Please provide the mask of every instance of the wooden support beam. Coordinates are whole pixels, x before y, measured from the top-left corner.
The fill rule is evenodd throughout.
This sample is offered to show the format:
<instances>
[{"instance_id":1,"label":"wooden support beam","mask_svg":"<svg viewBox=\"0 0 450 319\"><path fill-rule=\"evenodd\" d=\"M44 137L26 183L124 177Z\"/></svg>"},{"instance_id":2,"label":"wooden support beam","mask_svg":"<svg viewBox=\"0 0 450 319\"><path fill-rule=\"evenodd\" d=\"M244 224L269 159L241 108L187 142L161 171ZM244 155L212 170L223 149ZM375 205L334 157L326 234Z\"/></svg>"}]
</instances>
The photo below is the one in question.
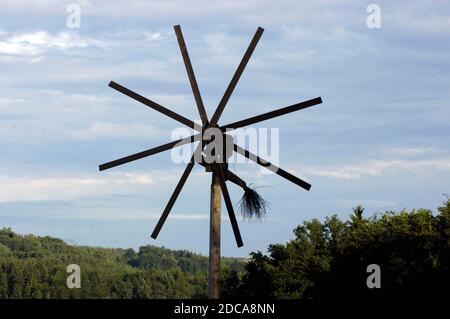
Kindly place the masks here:
<instances>
[{"instance_id":1,"label":"wooden support beam","mask_svg":"<svg viewBox=\"0 0 450 319\"><path fill-rule=\"evenodd\" d=\"M208 297L211 299L216 299L220 298L220 293L221 289L220 285L221 279L221 217L221 189L218 177L213 172L212 176L211 191L210 216L210 235L209 264Z\"/></svg>"}]
</instances>

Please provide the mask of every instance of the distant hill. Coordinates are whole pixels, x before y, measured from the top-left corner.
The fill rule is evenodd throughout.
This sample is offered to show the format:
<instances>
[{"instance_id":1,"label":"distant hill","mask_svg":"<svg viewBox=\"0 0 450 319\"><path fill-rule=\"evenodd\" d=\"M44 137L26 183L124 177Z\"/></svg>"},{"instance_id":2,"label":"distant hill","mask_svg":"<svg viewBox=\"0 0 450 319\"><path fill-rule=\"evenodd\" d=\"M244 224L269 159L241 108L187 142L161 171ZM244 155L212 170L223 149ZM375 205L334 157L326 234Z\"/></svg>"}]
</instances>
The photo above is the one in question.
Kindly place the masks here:
<instances>
[{"instance_id":1,"label":"distant hill","mask_svg":"<svg viewBox=\"0 0 450 319\"><path fill-rule=\"evenodd\" d=\"M206 297L208 257L182 250L178 251L151 246L140 247L138 253L132 249L115 249L95 247L73 246L66 243L60 239L49 237L39 237L31 235L18 235L9 228L0 229L0 298L201 298ZM69 264L78 264L81 269L81 281L82 289L68 289L66 285L67 276L66 269ZM223 264L225 268L239 272L244 271L245 260L229 258L223 258Z\"/></svg>"}]
</instances>

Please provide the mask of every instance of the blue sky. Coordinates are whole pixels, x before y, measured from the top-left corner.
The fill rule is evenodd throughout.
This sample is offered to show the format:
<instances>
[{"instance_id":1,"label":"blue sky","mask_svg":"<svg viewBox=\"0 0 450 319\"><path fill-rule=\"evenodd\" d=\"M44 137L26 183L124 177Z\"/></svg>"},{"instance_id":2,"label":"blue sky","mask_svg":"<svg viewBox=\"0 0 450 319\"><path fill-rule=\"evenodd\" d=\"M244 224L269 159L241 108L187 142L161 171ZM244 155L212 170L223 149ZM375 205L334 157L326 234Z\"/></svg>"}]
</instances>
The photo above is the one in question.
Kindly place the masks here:
<instances>
[{"instance_id":1,"label":"blue sky","mask_svg":"<svg viewBox=\"0 0 450 319\"><path fill-rule=\"evenodd\" d=\"M179 124L111 89L106 84L114 80L192 119L199 119L172 25L181 24L207 111L211 116L257 27L264 27L265 31L221 119L221 123L227 123L319 96L325 101L321 105L270 121L254 127L280 128L280 166L311 182L311 191L307 192L275 175L260 174L260 168L251 164L236 164L233 169L249 183L253 183L273 208L262 221L239 221L245 247L236 248L228 219L223 220L223 255L246 256L250 251L265 250L269 243L288 241L292 236L292 230L304 220L337 214L346 219L356 204L364 205L368 216L382 211L438 206L449 189L450 171L450 40L450 6L447 1L332 1L215 1L19 1L1 1L0 22L0 227L9 226L17 232L56 236L78 244L136 248L148 244L208 253L209 176L196 167L157 240L149 237L185 166L173 163L168 152L99 173L99 164L168 142L172 132ZM81 8L81 29L70 29L66 27L67 5L77 2ZM372 2L381 7L381 29L368 29L366 8ZM240 190L230 184L232 200L236 203L242 195Z\"/></svg>"}]
</instances>

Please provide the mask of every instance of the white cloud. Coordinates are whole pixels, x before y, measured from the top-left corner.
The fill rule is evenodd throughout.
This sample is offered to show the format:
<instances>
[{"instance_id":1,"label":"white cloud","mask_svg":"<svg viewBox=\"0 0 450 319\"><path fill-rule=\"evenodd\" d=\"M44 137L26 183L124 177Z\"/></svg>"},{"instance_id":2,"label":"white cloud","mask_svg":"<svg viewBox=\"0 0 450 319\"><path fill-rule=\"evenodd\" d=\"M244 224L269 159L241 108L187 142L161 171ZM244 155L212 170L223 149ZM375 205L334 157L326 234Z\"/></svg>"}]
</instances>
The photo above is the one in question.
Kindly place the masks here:
<instances>
[{"instance_id":1,"label":"white cloud","mask_svg":"<svg viewBox=\"0 0 450 319\"><path fill-rule=\"evenodd\" d=\"M12 104L25 102L27 100L20 98L13 98L0 96L0 105L8 105Z\"/></svg>"},{"instance_id":2,"label":"white cloud","mask_svg":"<svg viewBox=\"0 0 450 319\"><path fill-rule=\"evenodd\" d=\"M305 166L300 168L299 172L308 176L317 176L341 179L359 179L370 176L377 176L390 171L405 170L415 172L425 170L450 170L450 158L446 157L441 157L443 158L418 160L375 160L353 165L345 165L329 167L315 166Z\"/></svg>"},{"instance_id":3,"label":"white cloud","mask_svg":"<svg viewBox=\"0 0 450 319\"><path fill-rule=\"evenodd\" d=\"M223 31L214 31L216 32L211 32L204 35L205 53L209 56L204 62L208 64L213 65L217 68L219 66L231 66L235 67L239 62L242 57L242 53L248 45L251 40L251 33L245 34L245 36L239 36ZM252 58L252 63L255 63L255 55Z\"/></svg>"},{"instance_id":4,"label":"white cloud","mask_svg":"<svg viewBox=\"0 0 450 319\"><path fill-rule=\"evenodd\" d=\"M93 46L96 47L104 47L104 42L87 37L83 37L74 32L60 32L54 35L51 34L45 31L36 31L38 32L24 33L11 36L4 41L0 41L0 54L20 56L34 56L41 55L48 50L54 49L62 51L66 51L73 48L84 48Z\"/></svg>"},{"instance_id":5,"label":"white cloud","mask_svg":"<svg viewBox=\"0 0 450 319\"><path fill-rule=\"evenodd\" d=\"M58 217L71 218L81 219L110 220L158 220L161 216L161 212L155 212L150 210L133 209L119 210L115 210L101 211L101 209L96 209L95 211L85 210L78 211L73 214L66 214L63 216L59 215ZM206 213L181 213L173 212L169 215L168 220L208 220L210 217L210 215ZM229 220L229 216L222 215L221 218L223 220ZM238 220L242 221L244 220L241 216L237 216ZM51 217L55 217L54 215Z\"/></svg>"},{"instance_id":6,"label":"white cloud","mask_svg":"<svg viewBox=\"0 0 450 319\"><path fill-rule=\"evenodd\" d=\"M280 51L275 52L273 56L277 59L285 60L284 61L297 63L304 62L310 60L315 59L318 53L314 50L305 50L307 51L300 52Z\"/></svg>"},{"instance_id":7,"label":"white cloud","mask_svg":"<svg viewBox=\"0 0 450 319\"><path fill-rule=\"evenodd\" d=\"M214 32L216 33L210 33L205 35L205 41L206 43L213 52L218 53L224 53L230 50L230 45L227 45L227 43L230 44L232 38L227 35L224 33Z\"/></svg>"},{"instance_id":8,"label":"white cloud","mask_svg":"<svg viewBox=\"0 0 450 319\"><path fill-rule=\"evenodd\" d=\"M432 13L428 14L425 12L403 12L399 13L395 11L391 14L387 13L387 19L392 20L392 24L402 29L407 30L410 32L421 33L428 36L433 35L441 37L450 34L450 19L449 15Z\"/></svg>"},{"instance_id":9,"label":"white cloud","mask_svg":"<svg viewBox=\"0 0 450 319\"><path fill-rule=\"evenodd\" d=\"M26 201L39 200L68 200L85 196L89 196L96 195L100 196L116 192L125 191L123 185L153 185L159 174L129 173L123 174L105 174L101 175L79 177L69 176L47 177L25 177L6 175L0 175L0 202Z\"/></svg>"},{"instance_id":10,"label":"white cloud","mask_svg":"<svg viewBox=\"0 0 450 319\"><path fill-rule=\"evenodd\" d=\"M145 39L151 42L154 41L161 40L163 37L161 33L159 32L147 32L149 33L145 33Z\"/></svg>"},{"instance_id":11,"label":"white cloud","mask_svg":"<svg viewBox=\"0 0 450 319\"><path fill-rule=\"evenodd\" d=\"M389 148L382 152L388 155L401 156L414 156L433 152L436 149L432 148Z\"/></svg>"},{"instance_id":12,"label":"white cloud","mask_svg":"<svg viewBox=\"0 0 450 319\"><path fill-rule=\"evenodd\" d=\"M160 129L156 127L136 123L130 124L107 123L103 122L97 122L93 123L87 128L72 132L72 136L78 139L87 140L106 137L111 138L137 138L139 139L158 136L162 136L164 132Z\"/></svg>"},{"instance_id":13,"label":"white cloud","mask_svg":"<svg viewBox=\"0 0 450 319\"><path fill-rule=\"evenodd\" d=\"M114 80L123 85L127 85L126 81L130 79L137 80L153 80L162 83L185 84L187 80L185 76L180 76L182 69L175 69L172 62L162 58L148 58L144 60L134 60L133 58L113 65L104 66L104 61L100 62L93 59L81 59L64 57L63 59L53 59L45 63L38 64L33 70L36 73L26 73L24 78L24 73L18 74L5 74L0 77L0 83L9 86L14 85L18 86L26 84L35 84L40 82L44 73L46 82L55 83L72 83L89 84L93 83L107 85L109 81ZM177 58L178 63L182 66L182 62ZM111 64L116 62L109 61L106 63ZM139 91L140 95L145 92ZM7 62L14 62L12 59ZM147 52L151 53L151 49Z\"/></svg>"},{"instance_id":14,"label":"white cloud","mask_svg":"<svg viewBox=\"0 0 450 319\"><path fill-rule=\"evenodd\" d=\"M31 45L26 45L21 43L17 43L5 42L1 41L3 42L0 42L0 54L13 55L29 56L36 55L42 52L37 46Z\"/></svg>"},{"instance_id":15,"label":"white cloud","mask_svg":"<svg viewBox=\"0 0 450 319\"><path fill-rule=\"evenodd\" d=\"M132 219L158 219L161 217L161 213L155 212L150 212L145 210L143 211L132 211L131 213L127 212L117 213L111 214L107 212L104 216L101 214L96 214L93 216L90 214L85 217L89 218L102 219L102 218L109 219L118 219L123 220L123 219L127 220ZM193 220L198 220L209 219L209 214L181 214L173 213L169 215L169 219Z\"/></svg>"},{"instance_id":16,"label":"white cloud","mask_svg":"<svg viewBox=\"0 0 450 319\"><path fill-rule=\"evenodd\" d=\"M72 173L52 173L40 172L36 170L30 170L31 173L24 173L23 171L9 170L4 166L0 173L0 203L20 201L55 201L62 200L66 201L87 198L107 196L116 196L120 194L124 196L132 196L153 193L167 190L171 192L182 174L184 167L161 170L155 169L148 171L106 171L89 174L82 174L76 175ZM190 183L197 184L204 179L203 170L198 170L191 173L189 179Z\"/></svg>"},{"instance_id":17,"label":"white cloud","mask_svg":"<svg viewBox=\"0 0 450 319\"><path fill-rule=\"evenodd\" d=\"M158 220L161 216L161 212L153 212L150 210L140 210L130 209L117 211L113 211L109 210L104 212L98 209L94 212L86 211L80 211L73 215L67 215L63 217L68 218L86 219L117 220ZM175 213L175 212L169 215L168 219L185 220L204 220L209 219L209 215L207 214L191 213L179 214Z\"/></svg>"},{"instance_id":18,"label":"white cloud","mask_svg":"<svg viewBox=\"0 0 450 319\"><path fill-rule=\"evenodd\" d=\"M12 143L47 143L58 140L79 140L83 141L107 138L111 141L122 138L140 140L168 139L171 133L159 122L166 119L166 117L144 107L137 102L112 90L111 95L75 93L58 90L31 89L24 91L10 90L9 95L0 95L0 115L3 119L0 129L0 136L4 137L3 142ZM180 110L187 105L187 97L182 95L150 95L152 99L170 108ZM175 121L171 127L176 127ZM192 111L192 103L189 107ZM122 104L126 104L125 109Z\"/></svg>"}]
</instances>

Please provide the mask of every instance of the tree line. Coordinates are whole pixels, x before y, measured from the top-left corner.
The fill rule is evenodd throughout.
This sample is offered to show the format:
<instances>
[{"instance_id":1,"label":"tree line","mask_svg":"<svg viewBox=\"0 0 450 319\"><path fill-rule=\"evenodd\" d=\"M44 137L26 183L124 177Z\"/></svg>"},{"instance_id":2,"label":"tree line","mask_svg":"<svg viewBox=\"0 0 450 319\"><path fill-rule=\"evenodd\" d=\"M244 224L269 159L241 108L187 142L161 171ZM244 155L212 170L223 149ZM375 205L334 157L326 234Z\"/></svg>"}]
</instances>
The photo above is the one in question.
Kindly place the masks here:
<instances>
[{"instance_id":1,"label":"tree line","mask_svg":"<svg viewBox=\"0 0 450 319\"><path fill-rule=\"evenodd\" d=\"M251 298L293 298L298 299L349 298L447 298L450 285L450 202L447 196L435 215L430 209L404 210L399 212L389 211L366 218L364 214L364 208L360 206L355 207L348 221L343 221L334 215L322 221L315 219L305 222L294 230L295 238L287 243L270 245L267 254L260 252L253 252L244 273L227 272L224 279L223 298L237 298L244 295ZM367 267L374 264L379 266L381 277L381 288L370 289L367 284L368 273Z\"/></svg>"},{"instance_id":2,"label":"tree line","mask_svg":"<svg viewBox=\"0 0 450 319\"><path fill-rule=\"evenodd\" d=\"M389 211L366 217L362 206L358 206L353 209L348 220L342 220L334 215L322 221L315 219L304 222L295 228L293 239L286 243L269 245L267 254L253 251L248 260L232 258L223 258L222 298L283 298L306 299L341 298L431 298L448 296L446 290L450 285L450 201L447 197L436 213L428 209ZM188 251L177 251L159 247L147 246L140 247L138 251L131 249L114 249L95 247L72 246L57 238L15 234L10 228L0 229L0 298L207 298L208 258ZM68 289L66 285L67 274L66 267L70 264L78 264L82 270L82 289ZM381 288L369 288L367 284L367 266L377 264L381 274Z\"/></svg>"},{"instance_id":3,"label":"tree line","mask_svg":"<svg viewBox=\"0 0 450 319\"><path fill-rule=\"evenodd\" d=\"M152 246L142 246L137 252L132 249L114 249L95 247L72 246L57 238L28 235L23 236L15 233L9 228L0 229L0 298L147 298L207 298L207 274L208 258L185 250L176 251ZM70 264L78 264L81 269L81 289L69 289L66 284L67 277L71 274L65 271ZM241 260L233 258L223 258L222 266L240 272L244 270L245 263Z\"/></svg>"}]
</instances>

